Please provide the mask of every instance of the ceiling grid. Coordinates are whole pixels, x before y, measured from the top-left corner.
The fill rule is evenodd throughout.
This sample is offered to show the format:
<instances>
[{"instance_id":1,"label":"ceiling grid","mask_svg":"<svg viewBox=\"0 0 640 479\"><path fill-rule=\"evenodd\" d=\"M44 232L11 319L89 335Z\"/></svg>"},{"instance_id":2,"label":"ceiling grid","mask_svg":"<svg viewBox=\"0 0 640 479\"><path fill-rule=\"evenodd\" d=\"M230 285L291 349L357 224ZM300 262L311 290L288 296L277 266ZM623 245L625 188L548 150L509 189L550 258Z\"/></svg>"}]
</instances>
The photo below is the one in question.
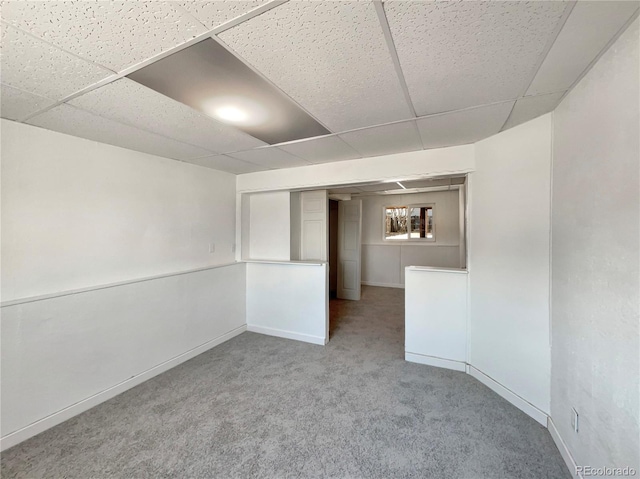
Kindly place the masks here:
<instances>
[{"instance_id":1,"label":"ceiling grid","mask_svg":"<svg viewBox=\"0 0 640 479\"><path fill-rule=\"evenodd\" d=\"M294 0L198 1L4 1L0 2L1 21L2 105L0 112L4 118L102 142L238 174L280 168L471 143L552 111L614 40L638 15L639 1L585 1L529 2L380 0L307 2ZM123 77L131 73L211 37L331 131L329 135L269 146L231 126Z\"/></svg>"}]
</instances>

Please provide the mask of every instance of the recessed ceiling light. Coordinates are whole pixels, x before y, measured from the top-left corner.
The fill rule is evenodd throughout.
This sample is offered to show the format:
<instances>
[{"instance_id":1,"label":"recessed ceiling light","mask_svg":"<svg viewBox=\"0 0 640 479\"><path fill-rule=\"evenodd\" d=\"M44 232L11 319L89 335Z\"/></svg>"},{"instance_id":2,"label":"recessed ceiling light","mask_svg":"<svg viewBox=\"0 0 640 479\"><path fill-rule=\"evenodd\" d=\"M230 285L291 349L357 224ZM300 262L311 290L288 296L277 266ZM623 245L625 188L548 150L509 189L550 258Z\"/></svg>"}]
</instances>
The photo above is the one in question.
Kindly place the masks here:
<instances>
[{"instance_id":1,"label":"recessed ceiling light","mask_svg":"<svg viewBox=\"0 0 640 479\"><path fill-rule=\"evenodd\" d=\"M330 134L328 130L282 92L240 60L216 40L209 38L155 62L129 75L128 78L189 106L219 121L227 123L269 144L273 144Z\"/></svg>"},{"instance_id":2,"label":"recessed ceiling light","mask_svg":"<svg viewBox=\"0 0 640 479\"><path fill-rule=\"evenodd\" d=\"M249 116L246 112L236 107L232 106L224 106L216 109L214 114L223 121L227 121L233 123L241 123L246 122Z\"/></svg>"},{"instance_id":3,"label":"recessed ceiling light","mask_svg":"<svg viewBox=\"0 0 640 479\"><path fill-rule=\"evenodd\" d=\"M261 105L256 102L244 97L239 97L219 96L207 100L203 105L203 109L207 114L224 122L240 126L244 126L248 127L264 125L269 121L270 116L267 110Z\"/></svg>"}]
</instances>

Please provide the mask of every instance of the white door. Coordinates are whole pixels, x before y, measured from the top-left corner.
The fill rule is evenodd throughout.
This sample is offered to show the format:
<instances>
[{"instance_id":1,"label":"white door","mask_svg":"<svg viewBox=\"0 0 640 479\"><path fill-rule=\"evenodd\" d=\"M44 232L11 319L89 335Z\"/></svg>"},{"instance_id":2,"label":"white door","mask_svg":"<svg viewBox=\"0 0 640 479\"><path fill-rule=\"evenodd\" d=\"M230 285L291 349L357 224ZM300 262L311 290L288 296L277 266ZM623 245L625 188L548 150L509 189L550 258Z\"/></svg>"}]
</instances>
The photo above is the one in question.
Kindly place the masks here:
<instances>
[{"instance_id":1,"label":"white door","mask_svg":"<svg viewBox=\"0 0 640 479\"><path fill-rule=\"evenodd\" d=\"M342 299L359 300L361 295L361 234L362 200L339 201L338 224L338 276L337 297Z\"/></svg>"},{"instance_id":2,"label":"white door","mask_svg":"<svg viewBox=\"0 0 640 479\"><path fill-rule=\"evenodd\" d=\"M327 232L328 214L328 198L326 190L300 192L301 208L301 239L300 260L328 261L328 236Z\"/></svg>"}]
</instances>

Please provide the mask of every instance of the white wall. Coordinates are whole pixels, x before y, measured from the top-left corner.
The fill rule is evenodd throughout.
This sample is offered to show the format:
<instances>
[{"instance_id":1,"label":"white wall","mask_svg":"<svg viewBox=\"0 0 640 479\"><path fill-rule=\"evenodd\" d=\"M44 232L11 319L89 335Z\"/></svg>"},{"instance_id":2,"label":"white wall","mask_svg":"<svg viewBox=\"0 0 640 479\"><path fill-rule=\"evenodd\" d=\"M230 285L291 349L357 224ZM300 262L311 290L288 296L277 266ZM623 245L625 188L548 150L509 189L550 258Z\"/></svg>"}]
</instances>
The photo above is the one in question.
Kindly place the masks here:
<instances>
[{"instance_id":1,"label":"white wall","mask_svg":"<svg viewBox=\"0 0 640 479\"><path fill-rule=\"evenodd\" d=\"M639 317L640 290L639 251L640 200L639 193L640 162L639 25L637 19L562 102L555 112L554 135L552 220L552 334L551 413L555 427L565 442L578 465L600 467L628 466L640 471L639 416L640 338ZM574 433L571 424L571 407L580 413L579 433Z\"/></svg>"},{"instance_id":2,"label":"white wall","mask_svg":"<svg viewBox=\"0 0 640 479\"><path fill-rule=\"evenodd\" d=\"M233 245L235 241L235 176L226 173L78 138L2 119L2 301L225 263L233 261ZM210 242L215 243L215 253L209 253Z\"/></svg>"},{"instance_id":3,"label":"white wall","mask_svg":"<svg viewBox=\"0 0 640 479\"><path fill-rule=\"evenodd\" d=\"M463 271L450 271L411 266L406 269L405 310L405 360L463 371L466 371L467 353L467 273Z\"/></svg>"},{"instance_id":4,"label":"white wall","mask_svg":"<svg viewBox=\"0 0 640 479\"><path fill-rule=\"evenodd\" d=\"M404 285L404 273L406 265L460 268L459 242L460 238L459 216L459 190L452 190L400 195L380 195L363 197L362 244L362 281L367 284L383 286L400 287ZM383 210L385 206L432 203L436 206L434 218L436 237L434 242L415 243L383 241Z\"/></svg>"},{"instance_id":5,"label":"white wall","mask_svg":"<svg viewBox=\"0 0 640 479\"><path fill-rule=\"evenodd\" d=\"M2 449L8 447L69 418L240 333L245 330L245 264L237 264L159 278L3 307L1 327L2 351Z\"/></svg>"},{"instance_id":6,"label":"white wall","mask_svg":"<svg viewBox=\"0 0 640 479\"><path fill-rule=\"evenodd\" d=\"M175 275L181 272L232 262L235 237L235 177L229 174L8 121L2 119L2 323L2 448L17 442L71 416L240 332L245 323L245 295L244 264ZM133 281L159 275L168 276L140 282ZM215 253L208 252L213 241Z\"/></svg>"},{"instance_id":7,"label":"white wall","mask_svg":"<svg viewBox=\"0 0 640 479\"><path fill-rule=\"evenodd\" d=\"M383 180L420 178L430 176L466 173L474 169L474 149L472 144L462 146L404 153L361 159L266 171L238 175L237 180L238 192L282 190L311 187L322 187L333 185Z\"/></svg>"},{"instance_id":8,"label":"white wall","mask_svg":"<svg viewBox=\"0 0 640 479\"><path fill-rule=\"evenodd\" d=\"M290 192L279 192L259 193L250 195L249 258L254 259L276 260L289 261L291 256L290 211Z\"/></svg>"},{"instance_id":9,"label":"white wall","mask_svg":"<svg viewBox=\"0 0 640 479\"><path fill-rule=\"evenodd\" d=\"M271 263L249 262L247 266L247 294L246 301L247 327L249 331L324 345L328 340L328 269L326 263Z\"/></svg>"},{"instance_id":10,"label":"white wall","mask_svg":"<svg viewBox=\"0 0 640 479\"><path fill-rule=\"evenodd\" d=\"M476 144L476 171L469 175L469 204L470 338L469 362L477 369L544 413L549 413L550 350L549 339L550 172L551 164L551 113L477 143Z\"/></svg>"}]
</instances>

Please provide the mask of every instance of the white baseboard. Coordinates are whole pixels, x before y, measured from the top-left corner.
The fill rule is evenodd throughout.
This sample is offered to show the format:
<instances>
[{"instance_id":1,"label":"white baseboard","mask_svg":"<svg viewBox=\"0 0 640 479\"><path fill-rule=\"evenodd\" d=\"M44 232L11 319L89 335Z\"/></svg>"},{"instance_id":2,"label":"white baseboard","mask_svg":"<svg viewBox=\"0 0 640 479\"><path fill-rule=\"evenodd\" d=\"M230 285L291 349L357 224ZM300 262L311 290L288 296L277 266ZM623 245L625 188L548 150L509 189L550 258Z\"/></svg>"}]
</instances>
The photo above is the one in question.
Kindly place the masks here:
<instances>
[{"instance_id":1,"label":"white baseboard","mask_svg":"<svg viewBox=\"0 0 640 479\"><path fill-rule=\"evenodd\" d=\"M301 341L314 344L323 345L327 344L327 338L323 337L310 335L267 327L254 325L247 325L247 331L272 336Z\"/></svg>"},{"instance_id":2,"label":"white baseboard","mask_svg":"<svg viewBox=\"0 0 640 479\"><path fill-rule=\"evenodd\" d=\"M458 361L440 358L415 353L405 352L405 360L411 362L422 364L454 370L459 371L466 372L466 363Z\"/></svg>"},{"instance_id":3,"label":"white baseboard","mask_svg":"<svg viewBox=\"0 0 640 479\"><path fill-rule=\"evenodd\" d=\"M78 402L25 427L0 438L0 451L3 451L63 422L104 402L190 359L246 331L247 327L243 325L184 353L103 391Z\"/></svg>"},{"instance_id":4,"label":"white baseboard","mask_svg":"<svg viewBox=\"0 0 640 479\"><path fill-rule=\"evenodd\" d=\"M384 287L392 288L405 289L405 285L404 284L388 283L382 283L365 281L361 281L361 285L369 286Z\"/></svg>"},{"instance_id":5,"label":"white baseboard","mask_svg":"<svg viewBox=\"0 0 640 479\"><path fill-rule=\"evenodd\" d=\"M467 365L467 373L475 378L522 411L534 419L541 424L546 427L547 423L548 415L544 412L498 382L481 371L470 365Z\"/></svg>"},{"instance_id":6,"label":"white baseboard","mask_svg":"<svg viewBox=\"0 0 640 479\"><path fill-rule=\"evenodd\" d=\"M577 465L573 457L566 444L560 435L551 417L548 417L547 423L547 427L553 440L557 447L570 472L575 479L584 479L581 473L577 471Z\"/></svg>"}]
</instances>

